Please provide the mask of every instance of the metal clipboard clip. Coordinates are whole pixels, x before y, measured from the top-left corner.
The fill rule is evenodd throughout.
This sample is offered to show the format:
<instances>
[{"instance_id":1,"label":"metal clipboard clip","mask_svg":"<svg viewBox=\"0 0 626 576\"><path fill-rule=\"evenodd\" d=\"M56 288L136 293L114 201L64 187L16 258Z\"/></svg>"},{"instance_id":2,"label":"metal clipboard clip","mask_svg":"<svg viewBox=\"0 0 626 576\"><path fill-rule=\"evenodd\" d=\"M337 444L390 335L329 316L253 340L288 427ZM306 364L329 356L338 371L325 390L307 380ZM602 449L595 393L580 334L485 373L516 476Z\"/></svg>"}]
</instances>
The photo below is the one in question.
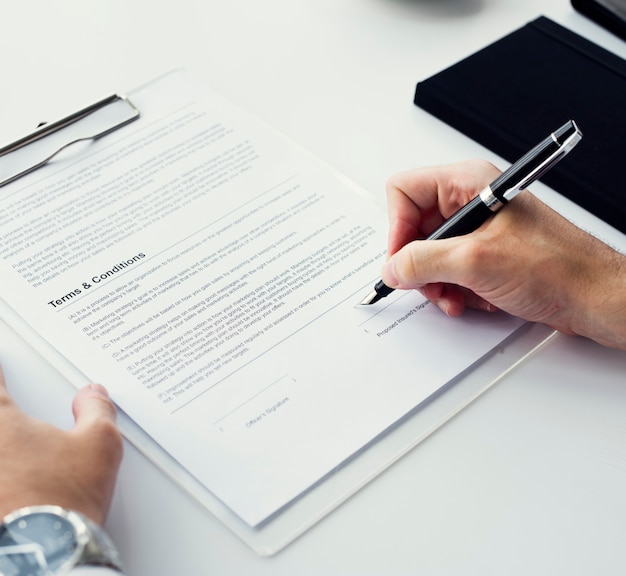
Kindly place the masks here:
<instances>
[{"instance_id":1,"label":"metal clipboard clip","mask_svg":"<svg viewBox=\"0 0 626 576\"><path fill-rule=\"evenodd\" d=\"M48 163L61 152L71 146L81 142L96 140L130 123L139 118L140 112L125 96L112 95L54 123L44 125L34 132L0 149L0 187L4 186Z\"/></svg>"}]
</instances>

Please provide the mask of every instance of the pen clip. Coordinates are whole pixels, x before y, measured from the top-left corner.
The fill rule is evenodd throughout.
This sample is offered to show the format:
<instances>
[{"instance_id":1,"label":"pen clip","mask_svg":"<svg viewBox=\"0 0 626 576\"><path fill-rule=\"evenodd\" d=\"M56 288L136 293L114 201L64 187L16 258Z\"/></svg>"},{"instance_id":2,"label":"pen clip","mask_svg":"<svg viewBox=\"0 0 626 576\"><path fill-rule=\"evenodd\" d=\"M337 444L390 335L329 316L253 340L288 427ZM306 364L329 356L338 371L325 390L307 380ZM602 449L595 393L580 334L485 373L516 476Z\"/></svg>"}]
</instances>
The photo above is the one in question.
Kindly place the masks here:
<instances>
[{"instance_id":1,"label":"pen clip","mask_svg":"<svg viewBox=\"0 0 626 576\"><path fill-rule=\"evenodd\" d=\"M582 138L582 133L575 123L571 121L576 130L566 138L563 142L559 142L553 133L552 138L561 146L556 150L538 166L536 170L529 174L527 178L522 181L519 188L521 190L526 188L535 181L539 179L574 148Z\"/></svg>"},{"instance_id":2,"label":"pen clip","mask_svg":"<svg viewBox=\"0 0 626 576\"><path fill-rule=\"evenodd\" d=\"M566 124L556 131L521 158L494 182L492 189L500 201L505 203L509 201L535 181L540 178L574 148L582 138L582 133L574 121L570 120ZM499 187L504 187L504 192L495 192Z\"/></svg>"}]
</instances>

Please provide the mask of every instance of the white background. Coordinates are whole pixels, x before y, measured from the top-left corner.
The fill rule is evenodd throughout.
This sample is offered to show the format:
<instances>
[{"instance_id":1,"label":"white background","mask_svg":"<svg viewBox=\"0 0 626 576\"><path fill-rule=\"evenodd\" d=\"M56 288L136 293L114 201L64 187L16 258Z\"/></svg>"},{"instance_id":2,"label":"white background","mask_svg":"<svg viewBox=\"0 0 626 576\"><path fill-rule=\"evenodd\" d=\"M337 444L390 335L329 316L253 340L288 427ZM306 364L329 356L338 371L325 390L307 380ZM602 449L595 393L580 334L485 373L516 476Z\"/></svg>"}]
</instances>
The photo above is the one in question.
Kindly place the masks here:
<instances>
[{"instance_id":1,"label":"white background","mask_svg":"<svg viewBox=\"0 0 626 576\"><path fill-rule=\"evenodd\" d=\"M454 420L280 554L272 558L260 559L129 445L107 527L123 555L129 576L279 574L410 574L431 575L622 574L626 563L626 354L604 349L583 339L559 337ZM416 83L540 15L546 15L626 58L626 43L577 14L566 0L241 0L234 2L180 0L174 3L118 0L24 1L2 6L0 34L2 83L0 94L0 144L30 132L39 122L56 120L109 94L129 90L172 68L184 67L235 102L253 112L365 187L384 205L384 182L391 173L411 167L483 156L504 167L502 160L411 104ZM0 324L0 359L16 399L31 413L66 427L71 425L70 403L74 390L4 326ZM539 185L533 189L567 215L615 244L626 247L626 238Z\"/></svg>"}]
</instances>

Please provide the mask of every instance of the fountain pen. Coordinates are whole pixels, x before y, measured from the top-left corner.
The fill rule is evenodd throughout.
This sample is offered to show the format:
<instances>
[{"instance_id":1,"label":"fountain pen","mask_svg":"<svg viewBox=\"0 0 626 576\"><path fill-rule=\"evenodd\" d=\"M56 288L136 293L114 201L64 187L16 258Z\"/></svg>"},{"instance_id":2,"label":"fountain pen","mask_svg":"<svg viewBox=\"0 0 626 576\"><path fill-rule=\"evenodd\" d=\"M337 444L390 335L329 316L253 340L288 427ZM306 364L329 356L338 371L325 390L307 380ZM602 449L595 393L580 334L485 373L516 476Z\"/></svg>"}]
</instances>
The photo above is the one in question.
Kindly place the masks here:
<instances>
[{"instance_id":1,"label":"fountain pen","mask_svg":"<svg viewBox=\"0 0 626 576\"><path fill-rule=\"evenodd\" d=\"M431 234L425 239L430 240L448 238L468 234L480 227L484 222L496 213L519 193L543 175L566 155L582 139L582 133L574 121L570 120L528 152L490 184L480 191L476 197L456 212ZM361 301L360 305L371 305L390 294L394 289L387 286L381 279L375 285L374 290Z\"/></svg>"}]
</instances>

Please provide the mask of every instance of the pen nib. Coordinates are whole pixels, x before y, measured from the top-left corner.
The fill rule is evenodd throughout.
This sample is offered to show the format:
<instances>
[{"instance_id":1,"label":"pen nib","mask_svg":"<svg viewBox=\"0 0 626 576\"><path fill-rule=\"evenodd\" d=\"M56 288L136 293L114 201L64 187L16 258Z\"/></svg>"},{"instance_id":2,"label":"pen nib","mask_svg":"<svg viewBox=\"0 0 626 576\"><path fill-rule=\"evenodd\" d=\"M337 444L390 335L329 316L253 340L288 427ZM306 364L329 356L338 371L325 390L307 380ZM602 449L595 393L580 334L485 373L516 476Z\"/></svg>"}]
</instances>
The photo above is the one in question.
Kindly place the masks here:
<instances>
[{"instance_id":1,"label":"pen nib","mask_svg":"<svg viewBox=\"0 0 626 576\"><path fill-rule=\"evenodd\" d=\"M376 284L373 291L364 299L359 303L362 305L369 305L373 304L377 302L381 299L389 295L394 289L386 286L381 278Z\"/></svg>"},{"instance_id":2,"label":"pen nib","mask_svg":"<svg viewBox=\"0 0 626 576\"><path fill-rule=\"evenodd\" d=\"M360 305L369 305L373 304L382 298L382 296L375 290L373 290L369 295L360 302Z\"/></svg>"}]
</instances>

